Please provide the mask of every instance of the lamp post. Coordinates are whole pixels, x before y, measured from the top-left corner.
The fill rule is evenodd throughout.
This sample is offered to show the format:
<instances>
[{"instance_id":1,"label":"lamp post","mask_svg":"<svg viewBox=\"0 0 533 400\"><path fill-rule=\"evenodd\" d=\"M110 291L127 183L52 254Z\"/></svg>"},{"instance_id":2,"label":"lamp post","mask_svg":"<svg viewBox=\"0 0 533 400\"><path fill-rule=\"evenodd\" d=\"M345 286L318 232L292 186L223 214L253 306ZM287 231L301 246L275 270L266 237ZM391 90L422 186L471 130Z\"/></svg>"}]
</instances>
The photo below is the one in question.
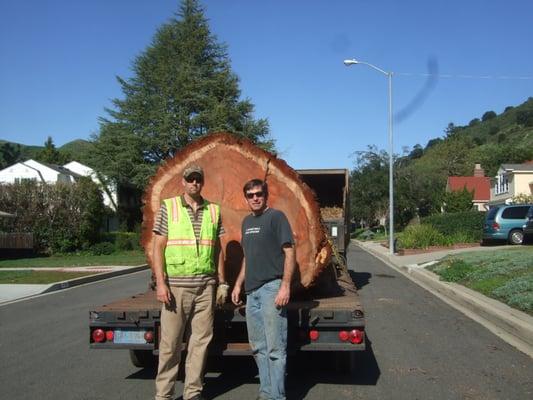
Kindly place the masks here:
<instances>
[{"instance_id":1,"label":"lamp post","mask_svg":"<svg viewBox=\"0 0 533 400\"><path fill-rule=\"evenodd\" d=\"M392 72L387 72L372 64L354 59L344 59L344 65L348 67L353 65L360 64L366 65L374 69L388 77L388 123L389 145L389 254L394 255L394 207L393 209L394 201L393 174L393 132L392 109Z\"/></svg>"}]
</instances>

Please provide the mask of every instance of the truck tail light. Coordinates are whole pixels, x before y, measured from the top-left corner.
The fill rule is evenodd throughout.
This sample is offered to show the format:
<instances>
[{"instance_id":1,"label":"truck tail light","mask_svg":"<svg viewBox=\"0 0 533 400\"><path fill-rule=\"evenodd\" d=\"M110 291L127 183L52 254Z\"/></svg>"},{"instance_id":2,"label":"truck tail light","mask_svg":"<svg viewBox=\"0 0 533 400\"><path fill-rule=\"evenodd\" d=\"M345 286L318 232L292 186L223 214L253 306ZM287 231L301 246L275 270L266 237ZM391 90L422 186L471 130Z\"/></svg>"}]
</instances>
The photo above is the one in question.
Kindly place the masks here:
<instances>
[{"instance_id":1,"label":"truck tail light","mask_svg":"<svg viewBox=\"0 0 533 400\"><path fill-rule=\"evenodd\" d=\"M364 331L356 329L355 329L350 332L350 342L354 344L359 344L363 342L364 338Z\"/></svg>"},{"instance_id":2,"label":"truck tail light","mask_svg":"<svg viewBox=\"0 0 533 400\"><path fill-rule=\"evenodd\" d=\"M311 341L316 341L319 337L320 336L318 331L316 330L310 330L309 333L309 337Z\"/></svg>"},{"instance_id":3,"label":"truck tail light","mask_svg":"<svg viewBox=\"0 0 533 400\"><path fill-rule=\"evenodd\" d=\"M154 335L153 331L149 330L144 333L144 339L145 339L147 343L152 343L154 340Z\"/></svg>"},{"instance_id":4,"label":"truck tail light","mask_svg":"<svg viewBox=\"0 0 533 400\"><path fill-rule=\"evenodd\" d=\"M114 337L114 332L111 330L109 330L105 332L105 336L107 341L113 341Z\"/></svg>"},{"instance_id":5,"label":"truck tail light","mask_svg":"<svg viewBox=\"0 0 533 400\"><path fill-rule=\"evenodd\" d=\"M496 231L500 229L500 225L497 223L495 222L491 225L492 229L496 230Z\"/></svg>"},{"instance_id":6,"label":"truck tail light","mask_svg":"<svg viewBox=\"0 0 533 400\"><path fill-rule=\"evenodd\" d=\"M339 335L339 339L344 342L348 341L350 338L350 333L347 331L340 331L338 337Z\"/></svg>"},{"instance_id":7,"label":"truck tail light","mask_svg":"<svg viewBox=\"0 0 533 400\"><path fill-rule=\"evenodd\" d=\"M99 343L104 342L106 339L106 334L103 329L97 328L99 329L95 329L92 333L92 338L94 342Z\"/></svg>"}]
</instances>

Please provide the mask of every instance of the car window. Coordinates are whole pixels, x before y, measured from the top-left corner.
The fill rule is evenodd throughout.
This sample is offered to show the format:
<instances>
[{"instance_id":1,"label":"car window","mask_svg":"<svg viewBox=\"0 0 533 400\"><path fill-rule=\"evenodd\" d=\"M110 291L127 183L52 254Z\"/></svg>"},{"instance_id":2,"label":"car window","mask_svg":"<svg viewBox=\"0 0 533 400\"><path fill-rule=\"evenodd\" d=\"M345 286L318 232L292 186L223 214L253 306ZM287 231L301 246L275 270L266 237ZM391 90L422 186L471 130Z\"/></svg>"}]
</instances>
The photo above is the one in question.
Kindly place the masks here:
<instances>
[{"instance_id":1,"label":"car window","mask_svg":"<svg viewBox=\"0 0 533 400\"><path fill-rule=\"evenodd\" d=\"M528 211L530 207L528 206L519 206L515 207L510 207L505 209L502 213L502 218L507 219L525 219Z\"/></svg>"},{"instance_id":2,"label":"car window","mask_svg":"<svg viewBox=\"0 0 533 400\"><path fill-rule=\"evenodd\" d=\"M492 220L496 217L495 216L499 209L499 207L494 207L489 210L487 215L486 218Z\"/></svg>"}]
</instances>

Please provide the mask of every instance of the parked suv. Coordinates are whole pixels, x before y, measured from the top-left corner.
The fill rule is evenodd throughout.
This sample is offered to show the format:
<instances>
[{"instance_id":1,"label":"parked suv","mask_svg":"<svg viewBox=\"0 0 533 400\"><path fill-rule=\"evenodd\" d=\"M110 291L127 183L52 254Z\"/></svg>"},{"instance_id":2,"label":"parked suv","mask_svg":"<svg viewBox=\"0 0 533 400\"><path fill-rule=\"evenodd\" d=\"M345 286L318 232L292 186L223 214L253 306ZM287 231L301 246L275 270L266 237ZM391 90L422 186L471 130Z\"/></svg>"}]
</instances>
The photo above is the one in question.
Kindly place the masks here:
<instances>
[{"instance_id":1,"label":"parked suv","mask_svg":"<svg viewBox=\"0 0 533 400\"><path fill-rule=\"evenodd\" d=\"M533 204L527 204L523 205L513 205L497 206L489 210L486 216L483 231L483 241L484 243L496 240L503 240L507 241L511 244L522 244L524 236L523 227L527 220L527 216L529 212L533 212Z\"/></svg>"}]
</instances>

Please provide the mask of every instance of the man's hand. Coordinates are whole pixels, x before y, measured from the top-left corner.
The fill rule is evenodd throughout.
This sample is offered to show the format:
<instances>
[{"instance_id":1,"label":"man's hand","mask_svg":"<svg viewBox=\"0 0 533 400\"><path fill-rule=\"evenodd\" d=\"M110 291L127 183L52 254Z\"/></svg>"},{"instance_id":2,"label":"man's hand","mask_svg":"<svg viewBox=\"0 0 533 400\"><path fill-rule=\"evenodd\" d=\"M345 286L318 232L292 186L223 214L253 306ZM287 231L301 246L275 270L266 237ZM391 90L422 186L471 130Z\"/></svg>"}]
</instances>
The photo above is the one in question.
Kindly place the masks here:
<instances>
[{"instance_id":1,"label":"man's hand","mask_svg":"<svg viewBox=\"0 0 533 400\"><path fill-rule=\"evenodd\" d=\"M171 293L169 288L165 282L159 282L156 287L157 293L157 300L168 305L170 305L171 297Z\"/></svg>"},{"instance_id":2,"label":"man's hand","mask_svg":"<svg viewBox=\"0 0 533 400\"><path fill-rule=\"evenodd\" d=\"M238 306L242 304L242 302L240 299L241 289L241 285L236 285L233 290L231 296L232 303Z\"/></svg>"},{"instance_id":3,"label":"man's hand","mask_svg":"<svg viewBox=\"0 0 533 400\"><path fill-rule=\"evenodd\" d=\"M228 296L229 286L227 283L223 282L224 283L219 283L217 288L216 295L216 305L220 307L226 302Z\"/></svg>"},{"instance_id":4,"label":"man's hand","mask_svg":"<svg viewBox=\"0 0 533 400\"><path fill-rule=\"evenodd\" d=\"M277 294L274 302L277 307L282 307L288 304L290 297L290 287L289 285L282 282L282 283L279 290Z\"/></svg>"}]
</instances>

